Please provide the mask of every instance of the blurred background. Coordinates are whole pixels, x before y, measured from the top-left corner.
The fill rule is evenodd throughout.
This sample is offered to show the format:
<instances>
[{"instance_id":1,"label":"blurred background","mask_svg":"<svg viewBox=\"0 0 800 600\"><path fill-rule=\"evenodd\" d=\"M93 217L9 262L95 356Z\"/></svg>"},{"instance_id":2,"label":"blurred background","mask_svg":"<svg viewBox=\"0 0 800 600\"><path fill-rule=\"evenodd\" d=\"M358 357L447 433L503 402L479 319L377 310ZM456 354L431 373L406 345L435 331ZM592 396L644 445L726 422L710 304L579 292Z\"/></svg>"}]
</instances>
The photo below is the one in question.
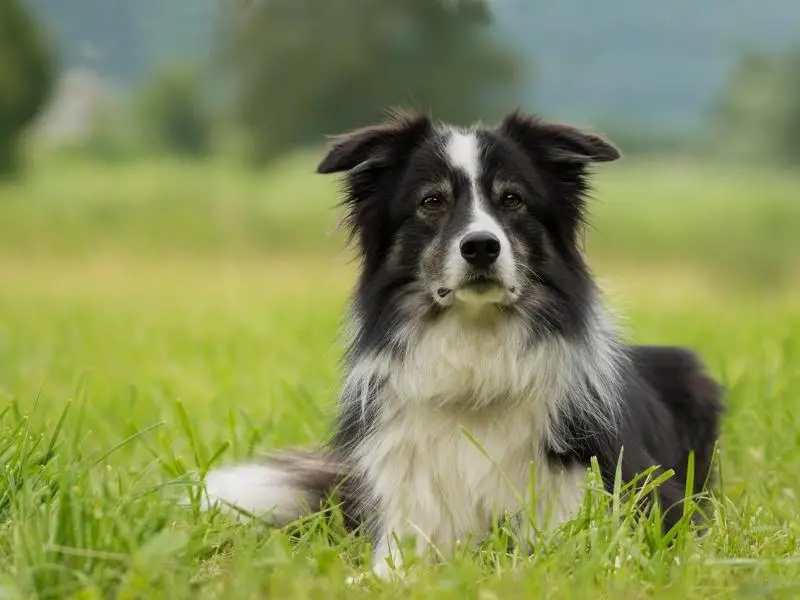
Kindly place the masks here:
<instances>
[{"instance_id":1,"label":"blurred background","mask_svg":"<svg viewBox=\"0 0 800 600\"><path fill-rule=\"evenodd\" d=\"M478 118L489 123L516 107L605 132L626 157L598 168L585 243L591 266L624 316L625 333L639 342L694 347L731 393L722 440L725 485L720 523L701 541L680 546L689 558L676 579L657 539L614 535L609 556L623 557L627 571L610 570L609 587L626 597L694 595L693 580L706 597L800 597L797 593L800 479L800 0L0 0L0 466L0 594L3 598L198 597L270 597L287 588L286 597L334 597L324 578L344 582L358 555L315 524L299 537L317 550L292 552L287 537L255 535L256 527L239 533L175 506L167 482L275 447L315 444L326 435L340 383L336 337L356 270L338 225L337 179L314 174L329 135L373 122L391 105L410 105L463 124ZM592 559L583 570L572 555L532 562L535 589L569 590L567 580L607 587ZM445 570L441 593L482 595ZM498 574L513 563L480 560ZM581 547L605 537L575 538Z\"/></svg>"},{"instance_id":2,"label":"blurred background","mask_svg":"<svg viewBox=\"0 0 800 600\"><path fill-rule=\"evenodd\" d=\"M30 261L74 258L111 261L203 257L232 262L270 257L329 257L343 237L336 229L335 183L312 173L327 135L374 121L391 105L412 105L457 122L492 121L516 106L604 131L621 147L627 159L603 168L597 180L594 222L586 242L599 265L679 271L689 278L777 286L797 275L800 250L800 4L793 0L672 0L668 2L561 0L557 2L522 0L325 0L171 0L0 0L0 256L6 272Z\"/></svg>"}]
</instances>

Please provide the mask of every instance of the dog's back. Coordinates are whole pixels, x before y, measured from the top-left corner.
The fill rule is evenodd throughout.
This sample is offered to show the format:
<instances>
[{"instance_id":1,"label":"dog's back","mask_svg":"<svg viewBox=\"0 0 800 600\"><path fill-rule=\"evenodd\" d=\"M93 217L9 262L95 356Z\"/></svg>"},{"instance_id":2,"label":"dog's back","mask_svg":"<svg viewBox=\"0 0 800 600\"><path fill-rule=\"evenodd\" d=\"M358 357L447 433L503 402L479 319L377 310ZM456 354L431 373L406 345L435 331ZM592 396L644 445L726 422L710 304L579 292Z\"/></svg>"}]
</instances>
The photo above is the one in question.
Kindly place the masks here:
<instances>
[{"instance_id":1,"label":"dog's back","mask_svg":"<svg viewBox=\"0 0 800 600\"><path fill-rule=\"evenodd\" d=\"M632 361L642 377L669 411L672 417L676 435L674 439L682 441L681 455L683 459L676 467L676 475L682 479L686 476L685 467L689 451L693 450L695 454L695 493L700 491L709 473L715 443L718 437L719 417L722 410L722 387L708 375L695 353L685 348L658 346L635 346L630 349Z\"/></svg>"},{"instance_id":2,"label":"dog's back","mask_svg":"<svg viewBox=\"0 0 800 600\"><path fill-rule=\"evenodd\" d=\"M625 464L631 472L652 465L674 470L674 477L662 487L661 494L665 510L682 502L685 493L699 494L709 482L715 445L718 438L723 389L706 371L704 366L695 353L686 348L665 346L628 346L627 350L633 371L627 394L627 422L622 432L620 441L626 456ZM691 490L687 490L689 456L694 453L693 485ZM667 518L667 526L673 524L679 513L673 509L671 518Z\"/></svg>"}]
</instances>

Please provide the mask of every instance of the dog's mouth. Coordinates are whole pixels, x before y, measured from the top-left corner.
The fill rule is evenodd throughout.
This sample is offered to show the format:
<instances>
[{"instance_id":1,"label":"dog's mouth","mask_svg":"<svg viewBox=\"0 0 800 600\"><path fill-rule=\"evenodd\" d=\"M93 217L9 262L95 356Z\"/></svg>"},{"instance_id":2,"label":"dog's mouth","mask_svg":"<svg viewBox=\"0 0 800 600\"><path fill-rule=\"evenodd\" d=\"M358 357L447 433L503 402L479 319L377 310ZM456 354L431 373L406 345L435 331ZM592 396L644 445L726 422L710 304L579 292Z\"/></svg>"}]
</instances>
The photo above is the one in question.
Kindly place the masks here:
<instances>
[{"instance_id":1,"label":"dog's mouth","mask_svg":"<svg viewBox=\"0 0 800 600\"><path fill-rule=\"evenodd\" d=\"M485 276L477 276L467 280L460 285L458 289L461 290L465 290L475 294L482 294L490 292L496 289L503 289L506 287L497 279Z\"/></svg>"},{"instance_id":2,"label":"dog's mouth","mask_svg":"<svg viewBox=\"0 0 800 600\"><path fill-rule=\"evenodd\" d=\"M476 303L481 304L506 302L516 294L516 289L508 286L499 279L483 275L477 275L464 280L454 288L439 287L436 291L439 301L448 303L454 299L460 300L469 303Z\"/></svg>"}]
</instances>

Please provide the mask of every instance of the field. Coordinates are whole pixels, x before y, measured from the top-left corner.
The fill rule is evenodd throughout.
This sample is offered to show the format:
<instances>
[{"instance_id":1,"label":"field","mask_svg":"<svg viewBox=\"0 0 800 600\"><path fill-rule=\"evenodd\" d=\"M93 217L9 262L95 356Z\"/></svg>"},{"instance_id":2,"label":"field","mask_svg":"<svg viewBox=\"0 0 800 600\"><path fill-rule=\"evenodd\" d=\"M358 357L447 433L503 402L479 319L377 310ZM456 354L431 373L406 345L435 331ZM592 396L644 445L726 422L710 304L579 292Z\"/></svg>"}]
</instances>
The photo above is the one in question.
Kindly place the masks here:
<instances>
[{"instance_id":1,"label":"field","mask_svg":"<svg viewBox=\"0 0 800 600\"><path fill-rule=\"evenodd\" d=\"M409 582L347 587L344 579L360 570L370 551L363 539L344 535L338 519L314 518L281 532L176 505L192 473L275 446L312 444L324 439L338 385L338 328L354 270L335 227L335 182L311 174L314 157L301 153L265 173L251 174L232 164L181 164L174 161L106 164L71 158L37 160L25 181L0 185L0 570L0 598L427 598L787 598L800 597L800 208L797 176L675 164L621 164L600 176L587 246L593 268L609 286L610 303L624 312L628 337L641 342L686 344L697 348L730 392L720 450L721 486L714 499L711 528L703 537L682 526L672 547L654 531L652 523L620 528L616 519L628 510L597 491L588 495L583 514L543 542L532 558L500 550L501 530L476 555L466 554L437 568L417 568Z\"/></svg>"}]
</instances>

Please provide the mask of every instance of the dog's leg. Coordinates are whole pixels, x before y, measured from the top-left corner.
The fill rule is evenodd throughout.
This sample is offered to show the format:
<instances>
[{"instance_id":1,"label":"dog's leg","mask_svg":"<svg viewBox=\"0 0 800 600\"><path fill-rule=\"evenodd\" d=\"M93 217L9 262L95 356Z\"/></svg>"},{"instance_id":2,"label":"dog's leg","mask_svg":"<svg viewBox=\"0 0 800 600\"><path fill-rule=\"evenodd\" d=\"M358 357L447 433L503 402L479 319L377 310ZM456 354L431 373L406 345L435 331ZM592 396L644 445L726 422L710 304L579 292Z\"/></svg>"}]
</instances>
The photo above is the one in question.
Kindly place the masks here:
<instances>
[{"instance_id":1,"label":"dog's leg","mask_svg":"<svg viewBox=\"0 0 800 600\"><path fill-rule=\"evenodd\" d=\"M373 552L372 559L372 571L375 576L381 579L388 579L393 575L398 576L402 574L403 562L403 558L397 543L398 540L394 538L395 533L391 532L381 532L378 537L376 545Z\"/></svg>"},{"instance_id":2,"label":"dog's leg","mask_svg":"<svg viewBox=\"0 0 800 600\"><path fill-rule=\"evenodd\" d=\"M586 468L574 467L570 469L562 469L540 472L537 477L537 490L529 487L524 495L525 504L514 516L510 523L520 551L524 554L533 554L536 538L540 532L555 529L575 516L582 505L585 493Z\"/></svg>"},{"instance_id":3,"label":"dog's leg","mask_svg":"<svg viewBox=\"0 0 800 600\"><path fill-rule=\"evenodd\" d=\"M403 574L403 558L395 540L391 535L381 532L376 538L375 545L372 554L371 572L377 578L383 580L389 580L393 578L402 578ZM350 585L360 584L369 575L370 571L365 571L354 576L348 577L347 582Z\"/></svg>"},{"instance_id":4,"label":"dog's leg","mask_svg":"<svg viewBox=\"0 0 800 600\"><path fill-rule=\"evenodd\" d=\"M416 521L412 518L396 518L400 513L392 511L381 520L372 557L372 570L374 575L382 579L404 575L406 566L402 554L400 545L407 541L411 541L415 557L426 560L444 559L443 553L449 553L451 545L442 548L439 543L433 540L433 534L421 525L426 522L423 518Z\"/></svg>"},{"instance_id":5,"label":"dog's leg","mask_svg":"<svg viewBox=\"0 0 800 600\"><path fill-rule=\"evenodd\" d=\"M403 557L397 542L403 537L399 537L396 530L381 529L380 533L376 536L372 557L371 573L378 579L387 580L394 578L402 578L404 574L403 568L404 564ZM347 583L352 585L361 583L368 575L369 571L348 578Z\"/></svg>"},{"instance_id":6,"label":"dog's leg","mask_svg":"<svg viewBox=\"0 0 800 600\"><path fill-rule=\"evenodd\" d=\"M527 556L533 554L536 529L531 517L528 512L523 510L515 514L511 520L511 528L517 548L519 549L520 553Z\"/></svg>"}]
</instances>

